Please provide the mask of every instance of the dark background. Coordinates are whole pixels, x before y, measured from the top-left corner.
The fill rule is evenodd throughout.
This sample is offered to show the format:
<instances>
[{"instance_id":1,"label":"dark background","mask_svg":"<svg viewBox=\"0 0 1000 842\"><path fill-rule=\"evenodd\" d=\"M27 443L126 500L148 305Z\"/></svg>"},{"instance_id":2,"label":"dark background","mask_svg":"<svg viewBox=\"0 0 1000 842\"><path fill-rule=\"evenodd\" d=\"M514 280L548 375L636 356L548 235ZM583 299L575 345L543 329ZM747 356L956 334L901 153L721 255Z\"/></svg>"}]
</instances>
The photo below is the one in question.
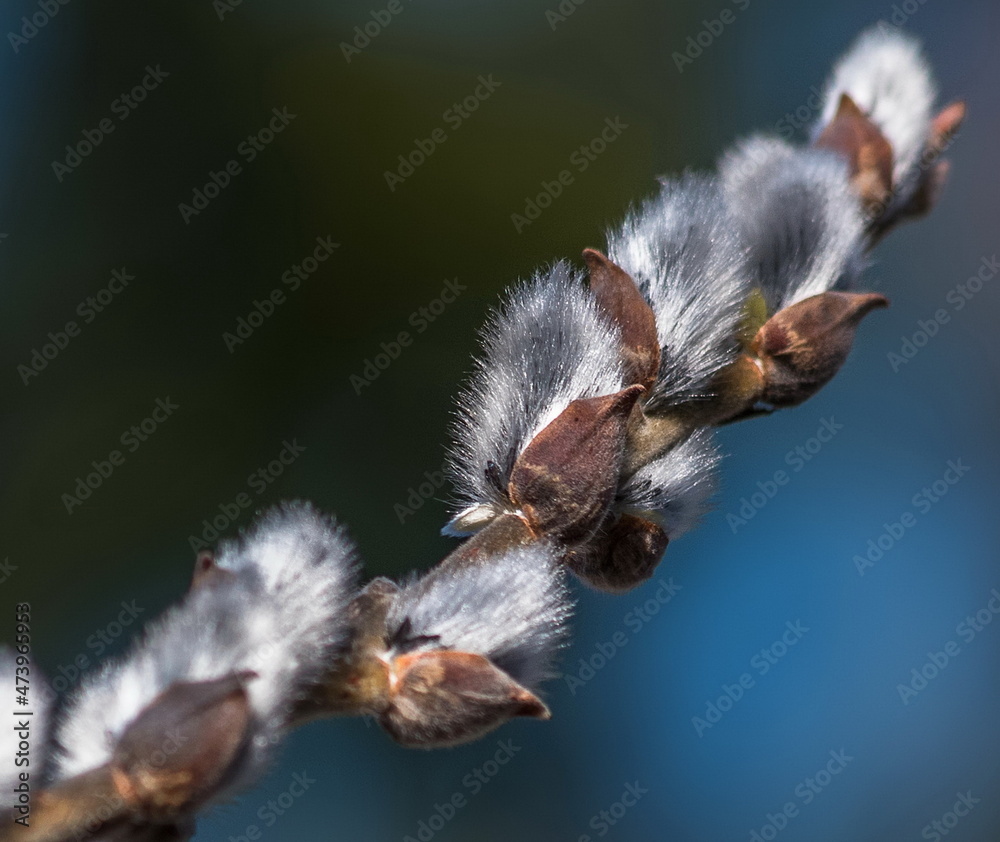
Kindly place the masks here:
<instances>
[{"instance_id":1,"label":"dark background","mask_svg":"<svg viewBox=\"0 0 1000 842\"><path fill-rule=\"evenodd\" d=\"M446 553L444 487L401 523L397 506L441 464L453 397L470 364L479 325L502 289L545 262L602 243L602 230L653 188L654 175L710 167L729 142L805 105L835 59L865 25L894 17L924 40L946 100L968 99L969 124L952 149L953 177L934 216L899 231L877 250L865 283L891 296L894 306L866 321L848 367L821 395L797 410L723 431L724 480L717 507L699 530L669 548L660 579L619 599L582 592L567 675L620 632L628 643L583 686L549 685L552 723L515 723L475 745L430 753L402 750L362 720L318 722L293 734L278 764L253 792L204 820L198 839L237 839L256 823L263 839L403 840L459 792L466 799L435 840L572 840L603 835L591 821L636 781L649 792L604 833L608 839L748 840L790 801L800 809L776 835L783 840L915 840L965 792L981 800L947 838L992 841L1000 830L997 705L1000 622L967 639L956 626L985 607L999 584L996 503L1000 291L992 280L958 313L947 296L998 251L997 3L709 3L587 0L552 28L549 2L400 2L401 12L349 63L341 48L384 2L185 2L70 2L26 43L0 43L1 344L3 364L2 485L3 636L13 637L13 602L32 603L36 657L59 686L76 686L75 664L123 648L136 629L116 627L123 599L151 620L185 590L193 558L189 538L244 492L255 507L305 497L341 516L359 544L370 575L427 567ZM521 234L510 217L616 116L629 128ZM222 338L327 234L342 245L232 354ZM863 577L852 558L909 510L917 522ZM177 209L234 157L243 170L187 225ZM115 448L126 460L70 515L62 497ZM952 640L961 652L906 705L896 687ZM72 319L82 330L27 386L17 369ZM383 174L439 127L448 139L393 191ZM404 329L414 340L360 395L349 380ZM735 18L682 73L671 56L727 7ZM951 320L896 372L887 357L942 307ZM700 738L692 721L746 672L755 684ZM284 106L297 117L249 164L236 148ZM118 439L167 396L180 407L132 453ZM51 167L106 117L115 129L60 182ZM792 479L742 527L726 518L782 468ZM136 278L88 324L75 311L123 267ZM810 630L763 676L751 659L797 621ZM502 83L457 130L443 112L474 91L481 73ZM970 470L925 513L912 500L957 458ZM831 417L844 428L796 473L785 459ZM170 74L122 121L112 103L144 78L148 64ZM437 299L446 278L468 287L420 334L409 316ZM842 748L853 760L808 802L795 790ZM499 739L521 748L479 792L462 780L495 755ZM295 771L316 781L271 825L257 812L285 792ZM270 484L251 486L249 477L277 458L287 439L306 450ZM0 29L17 33L39 6L23 0L0 5ZM670 576L680 591L645 624L634 614ZM253 517L246 509L223 531L229 535Z\"/></svg>"}]
</instances>

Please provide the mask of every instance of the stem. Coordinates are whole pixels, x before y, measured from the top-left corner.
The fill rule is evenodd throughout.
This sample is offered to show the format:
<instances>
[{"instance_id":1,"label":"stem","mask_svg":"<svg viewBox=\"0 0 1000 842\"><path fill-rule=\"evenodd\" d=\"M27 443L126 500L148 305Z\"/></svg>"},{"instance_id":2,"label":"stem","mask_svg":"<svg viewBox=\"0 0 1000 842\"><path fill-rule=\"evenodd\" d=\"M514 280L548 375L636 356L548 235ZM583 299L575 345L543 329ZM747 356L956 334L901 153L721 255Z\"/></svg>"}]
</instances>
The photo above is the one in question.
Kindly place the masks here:
<instances>
[{"instance_id":1,"label":"stem","mask_svg":"<svg viewBox=\"0 0 1000 842\"><path fill-rule=\"evenodd\" d=\"M110 766L104 765L52 786L33 797L28 827L16 825L12 816L5 820L0 833L0 841L15 840L19 842L62 842L67 839L84 838L97 830L121 820L126 814L126 804L113 782Z\"/></svg>"},{"instance_id":2,"label":"stem","mask_svg":"<svg viewBox=\"0 0 1000 842\"><path fill-rule=\"evenodd\" d=\"M763 392L763 377L760 368L749 356L739 357L717 375L712 396L675 406L661 413L647 414L637 406L629 420L626 451L622 472L623 477L627 478L646 465L678 446L699 428L716 426L746 417Z\"/></svg>"}]
</instances>

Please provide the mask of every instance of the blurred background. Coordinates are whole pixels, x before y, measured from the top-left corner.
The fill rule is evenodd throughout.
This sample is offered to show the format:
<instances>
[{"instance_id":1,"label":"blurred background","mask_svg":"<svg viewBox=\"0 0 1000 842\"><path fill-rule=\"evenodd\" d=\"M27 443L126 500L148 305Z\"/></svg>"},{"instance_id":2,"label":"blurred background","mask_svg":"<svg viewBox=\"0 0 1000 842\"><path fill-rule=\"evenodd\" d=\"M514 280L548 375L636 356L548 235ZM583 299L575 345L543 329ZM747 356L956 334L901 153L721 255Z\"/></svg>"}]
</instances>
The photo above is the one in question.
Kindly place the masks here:
<instances>
[{"instance_id":1,"label":"blurred background","mask_svg":"<svg viewBox=\"0 0 1000 842\"><path fill-rule=\"evenodd\" d=\"M716 509L698 530L671 546L655 580L617 599L582 591L564 678L548 685L552 723L516 722L477 744L430 753L401 749L364 720L318 722L298 731L258 787L202 821L197 839L506 840L823 840L992 839L1000 838L1000 719L999 599L996 419L1000 396L997 165L1000 6L990 0L826 3L652 0L553 0L490 2L331 0L67 3L51 17L33 0L2 4L0 169L2 436L2 638L13 638L13 603L31 602L36 656L58 691L68 692L186 589L196 546L245 527L257 509L287 498L307 498L339 515L361 547L367 573L397 575L434 564L452 545L439 535L449 490L437 481L456 390L469 368L479 326L504 287L551 259L577 256L664 174L711 166L730 141L757 129L786 133L812 120L826 71L859 31L881 19L921 36L940 80L941 103L965 97L970 118L950 153L953 177L933 216L895 232L876 252L865 282L894 301L864 324L850 362L828 389L797 410L723 430L724 478ZM573 180L531 220L527 203L566 169ZM85 500L77 482L101 467L107 474ZM619 126L605 150L592 143L609 121ZM312 781L298 798L288 794L294 773ZM396 357L378 356L404 332L410 336ZM318 239L336 244L313 263Z\"/></svg>"}]
</instances>

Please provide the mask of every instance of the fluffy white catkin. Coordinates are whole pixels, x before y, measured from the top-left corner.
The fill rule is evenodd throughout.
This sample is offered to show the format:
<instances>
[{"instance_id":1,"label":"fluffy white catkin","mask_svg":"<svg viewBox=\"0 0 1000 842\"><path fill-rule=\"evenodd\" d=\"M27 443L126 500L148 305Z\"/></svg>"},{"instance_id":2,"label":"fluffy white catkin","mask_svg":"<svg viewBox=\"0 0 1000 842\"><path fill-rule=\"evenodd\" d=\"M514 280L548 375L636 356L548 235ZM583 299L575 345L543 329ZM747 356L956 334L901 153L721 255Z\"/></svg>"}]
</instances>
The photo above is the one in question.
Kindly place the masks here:
<instances>
[{"instance_id":1,"label":"fluffy white catkin","mask_svg":"<svg viewBox=\"0 0 1000 842\"><path fill-rule=\"evenodd\" d=\"M246 536L221 545L217 566L232 573L193 590L180 605L168 611L130 652L85 681L68 708L58 733L60 748L59 777L69 777L108 762L123 731L156 696L175 682L205 681L249 669L258 674L246 686L256 728L240 783L261 769L282 732L289 709L304 686L320 676L342 634L342 617L354 578L354 550L340 529L329 519L307 504L291 504L268 512Z\"/></svg>"},{"instance_id":2,"label":"fluffy white catkin","mask_svg":"<svg viewBox=\"0 0 1000 842\"><path fill-rule=\"evenodd\" d=\"M563 643L571 610L562 569L556 562L552 549L543 543L510 550L489 562L456 570L435 570L408 583L397 596L388 616L388 626L393 639L394 653L425 650L450 649L484 655L524 686L533 689L550 674L552 660Z\"/></svg>"},{"instance_id":3,"label":"fluffy white catkin","mask_svg":"<svg viewBox=\"0 0 1000 842\"><path fill-rule=\"evenodd\" d=\"M735 220L745 249L747 273L753 286L761 289L771 313L823 291L850 286L863 269L864 221L859 200L851 190L846 161L831 151L795 147L776 137L755 136L740 142L723 156L719 164L726 204Z\"/></svg>"},{"instance_id":4,"label":"fluffy white catkin","mask_svg":"<svg viewBox=\"0 0 1000 842\"><path fill-rule=\"evenodd\" d=\"M742 270L741 245L714 177L690 174L663 184L660 193L629 213L621 227L608 233L609 257L633 277L653 309L662 350L660 372L646 405L651 410L709 394L711 378L734 357L736 349L735 336L748 290Z\"/></svg>"},{"instance_id":5,"label":"fluffy white catkin","mask_svg":"<svg viewBox=\"0 0 1000 842\"><path fill-rule=\"evenodd\" d=\"M618 333L607 324L578 272L562 261L512 291L504 304L491 315L483 333L483 350L469 384L460 396L449 463L460 512L480 507L501 512L506 504L506 489L514 461L534 436L576 399L612 394L624 388ZM446 526L445 533L464 534Z\"/></svg>"},{"instance_id":6,"label":"fluffy white catkin","mask_svg":"<svg viewBox=\"0 0 1000 842\"><path fill-rule=\"evenodd\" d=\"M930 67L923 54L918 40L894 27L882 24L869 29L860 35L849 50L836 64L825 86L823 110L814 131L817 136L835 114L842 94L847 93L879 128L892 145L894 155L893 182L898 189L896 199L901 200L912 191L919 162L927 136L937 91Z\"/></svg>"},{"instance_id":7,"label":"fluffy white catkin","mask_svg":"<svg viewBox=\"0 0 1000 842\"><path fill-rule=\"evenodd\" d=\"M701 428L680 445L642 468L629 478L619 491L616 501L616 510L629 513L653 515L672 541L694 527L710 508L710 500L717 488L717 469L721 458L714 444L712 431Z\"/></svg>"}]
</instances>

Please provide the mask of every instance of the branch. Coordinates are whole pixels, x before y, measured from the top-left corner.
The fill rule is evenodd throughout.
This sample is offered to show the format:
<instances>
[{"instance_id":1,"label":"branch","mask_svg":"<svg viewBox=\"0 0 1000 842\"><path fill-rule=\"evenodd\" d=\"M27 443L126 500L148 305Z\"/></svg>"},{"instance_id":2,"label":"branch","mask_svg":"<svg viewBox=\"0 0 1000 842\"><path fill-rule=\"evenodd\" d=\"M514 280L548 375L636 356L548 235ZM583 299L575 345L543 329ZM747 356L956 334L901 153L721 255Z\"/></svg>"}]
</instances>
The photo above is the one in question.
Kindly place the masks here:
<instances>
[{"instance_id":1,"label":"branch","mask_svg":"<svg viewBox=\"0 0 1000 842\"><path fill-rule=\"evenodd\" d=\"M28 804L16 800L20 769L3 769L9 811L0 838L39 842L75 839L182 840L192 835L197 814L251 785L290 729L317 718L370 714L402 745L429 748L475 740L514 717L550 718L539 692L565 639L571 607L567 572L596 589L621 593L650 578L669 544L694 526L710 505L719 461L712 428L798 405L818 392L844 364L864 316L889 302L879 294L856 291L866 252L897 224L931 209L948 171L941 157L965 115L961 102L932 114L933 79L917 45L906 36L877 29L863 34L833 71L811 145L796 146L773 137L751 137L722 156L717 175L687 175L670 181L608 234L607 250L585 249L586 273L562 261L515 288L487 324L475 372L460 397L450 461L457 506L444 532L466 540L430 571L401 583L378 577L359 590L354 549L337 523L305 504L287 504L264 515L247 534L197 558L189 594L152 626L128 654L85 682L60 719L50 753L51 784ZM21 663L6 652L1 666L11 678Z\"/></svg>"}]
</instances>

